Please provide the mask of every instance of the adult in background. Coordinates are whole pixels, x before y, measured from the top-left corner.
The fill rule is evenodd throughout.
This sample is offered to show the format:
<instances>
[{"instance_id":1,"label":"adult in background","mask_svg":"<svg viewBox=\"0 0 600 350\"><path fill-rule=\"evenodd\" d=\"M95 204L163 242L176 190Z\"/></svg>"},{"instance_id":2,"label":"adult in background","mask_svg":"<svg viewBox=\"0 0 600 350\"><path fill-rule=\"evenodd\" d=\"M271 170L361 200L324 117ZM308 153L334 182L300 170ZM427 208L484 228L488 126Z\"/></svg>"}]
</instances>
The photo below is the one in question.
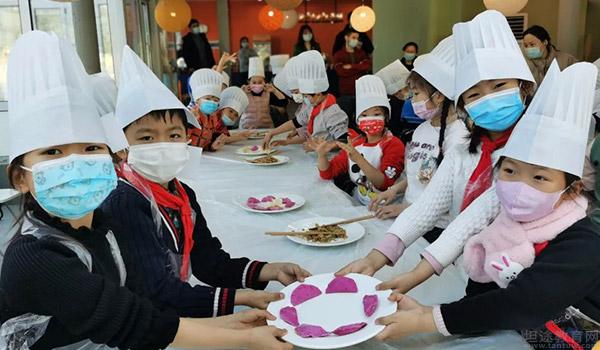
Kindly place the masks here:
<instances>
[{"instance_id":1,"label":"adult in background","mask_svg":"<svg viewBox=\"0 0 600 350\"><path fill-rule=\"evenodd\" d=\"M250 57L254 57L258 56L257 52L250 45L248 37L245 36L240 39L240 49L238 53L238 73L234 75L235 77L234 81L234 85L239 86L245 85L248 79L249 61Z\"/></svg>"},{"instance_id":2,"label":"adult in background","mask_svg":"<svg viewBox=\"0 0 600 350\"><path fill-rule=\"evenodd\" d=\"M414 64L414 61L418 55L418 51L419 49L418 45L414 42L407 42L403 47L403 56L401 59L401 63L410 71L412 71L414 67L413 62Z\"/></svg>"},{"instance_id":3,"label":"adult in background","mask_svg":"<svg viewBox=\"0 0 600 350\"><path fill-rule=\"evenodd\" d=\"M550 36L546 29L538 25L534 25L526 30L523 34L523 44L525 51L526 60L534 77L536 82L539 86L546 74L553 60L556 59L560 67L561 71L578 61L575 57L568 53L557 50L555 46L551 42Z\"/></svg>"},{"instance_id":4,"label":"adult in background","mask_svg":"<svg viewBox=\"0 0 600 350\"><path fill-rule=\"evenodd\" d=\"M336 36L332 52L333 55L344 47L346 43L345 36L347 31L352 28L350 23L350 19L352 12L347 14L347 23L343 30L339 32ZM369 55L373 54L374 48L371 40L366 33L359 33L359 38L358 38L361 49Z\"/></svg>"},{"instance_id":5,"label":"adult in background","mask_svg":"<svg viewBox=\"0 0 600 350\"><path fill-rule=\"evenodd\" d=\"M201 26L198 20L192 19L189 23L188 27L191 31L183 37L183 43L182 48L178 56L183 57L188 68L191 72L203 68L211 68L215 65L215 61L210 44L206 36L205 26Z\"/></svg>"},{"instance_id":6,"label":"adult in background","mask_svg":"<svg viewBox=\"0 0 600 350\"><path fill-rule=\"evenodd\" d=\"M307 51L314 50L321 52L320 44L316 40L312 28L307 24L303 24L300 28L297 41L294 47L294 51L292 56L296 56L303 52Z\"/></svg>"}]
</instances>

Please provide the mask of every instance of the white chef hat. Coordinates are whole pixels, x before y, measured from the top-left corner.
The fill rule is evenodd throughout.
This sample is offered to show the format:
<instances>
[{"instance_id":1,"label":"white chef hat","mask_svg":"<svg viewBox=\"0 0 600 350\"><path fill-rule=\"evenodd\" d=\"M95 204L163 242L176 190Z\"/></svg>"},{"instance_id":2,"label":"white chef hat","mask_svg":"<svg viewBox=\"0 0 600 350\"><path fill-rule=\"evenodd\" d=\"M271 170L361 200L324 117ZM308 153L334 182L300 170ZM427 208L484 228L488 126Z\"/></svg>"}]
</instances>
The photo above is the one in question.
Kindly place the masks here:
<instances>
[{"instance_id":1,"label":"white chef hat","mask_svg":"<svg viewBox=\"0 0 600 350\"><path fill-rule=\"evenodd\" d=\"M386 89L388 95L393 95L407 86L407 79L411 72L403 65L399 59L397 59L380 70L374 75L378 76L384 82Z\"/></svg>"},{"instance_id":2,"label":"white chef hat","mask_svg":"<svg viewBox=\"0 0 600 350\"><path fill-rule=\"evenodd\" d=\"M596 80L595 90L600 90L600 74L599 74ZM600 69L600 58L593 62L593 63L598 69L599 71Z\"/></svg>"},{"instance_id":3,"label":"white chef hat","mask_svg":"<svg viewBox=\"0 0 600 350\"><path fill-rule=\"evenodd\" d=\"M464 92L481 81L496 79L518 79L536 83L519 46L504 15L494 10L489 10L479 14L472 20L468 22L455 24L453 28L453 32L456 55L455 96L456 103Z\"/></svg>"},{"instance_id":4,"label":"white chef hat","mask_svg":"<svg viewBox=\"0 0 600 350\"><path fill-rule=\"evenodd\" d=\"M250 78L254 76L258 76L265 77L264 67L264 63L260 57L250 57L249 59L248 78Z\"/></svg>"},{"instance_id":5,"label":"white chef hat","mask_svg":"<svg viewBox=\"0 0 600 350\"><path fill-rule=\"evenodd\" d=\"M288 85L288 73L287 64L273 79L273 85L287 96L290 97L292 96L290 89Z\"/></svg>"},{"instance_id":6,"label":"white chef hat","mask_svg":"<svg viewBox=\"0 0 600 350\"><path fill-rule=\"evenodd\" d=\"M125 128L128 125L153 111L171 109L180 109L185 112L188 123L196 127L200 127L195 117L181 102L156 76L140 58L133 51L129 46L125 46L122 53L121 72L118 83L118 93L115 114L121 128Z\"/></svg>"},{"instance_id":7,"label":"white chef hat","mask_svg":"<svg viewBox=\"0 0 600 350\"><path fill-rule=\"evenodd\" d=\"M222 72L221 73L223 84L225 84L228 88L230 85L230 76L224 71Z\"/></svg>"},{"instance_id":8,"label":"white chef hat","mask_svg":"<svg viewBox=\"0 0 600 350\"><path fill-rule=\"evenodd\" d=\"M577 176L582 176L594 95L594 88L598 69L591 63L581 62L570 66L561 72L558 63L554 60L527 110L515 127L502 153L505 156L525 162L558 170Z\"/></svg>"},{"instance_id":9,"label":"white chef hat","mask_svg":"<svg viewBox=\"0 0 600 350\"><path fill-rule=\"evenodd\" d=\"M89 77L71 44L58 38L55 34L38 31L32 31L22 35L14 44L9 53L7 76L8 85L7 90L9 125L9 161L11 162L17 157L37 149L58 145L77 143L108 143L92 93Z\"/></svg>"},{"instance_id":10,"label":"white chef hat","mask_svg":"<svg viewBox=\"0 0 600 350\"><path fill-rule=\"evenodd\" d=\"M289 59L289 55L285 54L281 54L279 55L274 55L270 56L270 60L271 70L274 75L276 75L280 73Z\"/></svg>"},{"instance_id":11,"label":"white chef hat","mask_svg":"<svg viewBox=\"0 0 600 350\"><path fill-rule=\"evenodd\" d=\"M220 97L223 82L223 78L221 74L214 70L207 68L203 68L195 71L190 77L189 82L191 88L194 101L202 97L207 96L211 96Z\"/></svg>"},{"instance_id":12,"label":"white chef hat","mask_svg":"<svg viewBox=\"0 0 600 350\"><path fill-rule=\"evenodd\" d=\"M356 96L356 114L357 120L361 113L372 107L379 106L386 107L389 115L390 109L389 98L388 100L386 89L382 79L374 75L366 75L356 80L355 84Z\"/></svg>"},{"instance_id":13,"label":"white chef hat","mask_svg":"<svg viewBox=\"0 0 600 350\"><path fill-rule=\"evenodd\" d=\"M94 99L99 113L101 117L101 121L106 134L108 147L114 152L118 152L129 147L128 142L114 114L115 110L117 95L117 90L115 81L106 73L97 73L90 76L90 80Z\"/></svg>"},{"instance_id":14,"label":"white chef hat","mask_svg":"<svg viewBox=\"0 0 600 350\"><path fill-rule=\"evenodd\" d=\"M297 56L292 57L286 64L284 68L286 73L287 81L286 79L287 85L289 90L295 90L299 89L299 84L298 80L300 64L299 64L302 60L309 59L313 59L317 60L322 58L319 52L314 50L304 52Z\"/></svg>"},{"instance_id":15,"label":"white chef hat","mask_svg":"<svg viewBox=\"0 0 600 350\"><path fill-rule=\"evenodd\" d=\"M419 56L415 61L413 70L420 75L445 96L454 101L455 89L455 49L453 36L451 35L438 43L438 44L430 53Z\"/></svg>"},{"instance_id":16,"label":"white chef hat","mask_svg":"<svg viewBox=\"0 0 600 350\"><path fill-rule=\"evenodd\" d=\"M298 81L298 87L301 93L308 94L326 92L329 86L326 69L324 61L320 53L314 49L309 51L306 51L299 55L297 61L293 64L296 70ZM320 59L315 59L317 54Z\"/></svg>"},{"instance_id":17,"label":"white chef hat","mask_svg":"<svg viewBox=\"0 0 600 350\"><path fill-rule=\"evenodd\" d=\"M246 94L241 88L233 86L234 87L229 87L223 90L220 101L219 110L227 107L234 109L240 115L245 111L249 103L248 98Z\"/></svg>"}]
</instances>

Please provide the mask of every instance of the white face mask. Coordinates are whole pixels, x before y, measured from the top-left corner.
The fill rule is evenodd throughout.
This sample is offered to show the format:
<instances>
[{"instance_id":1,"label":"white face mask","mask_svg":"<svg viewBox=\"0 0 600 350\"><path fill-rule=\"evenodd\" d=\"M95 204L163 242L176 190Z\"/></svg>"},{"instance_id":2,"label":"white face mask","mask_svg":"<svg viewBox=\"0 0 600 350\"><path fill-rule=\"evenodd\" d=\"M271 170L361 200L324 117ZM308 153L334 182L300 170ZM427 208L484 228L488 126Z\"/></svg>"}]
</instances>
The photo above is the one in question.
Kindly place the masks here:
<instances>
[{"instance_id":1,"label":"white face mask","mask_svg":"<svg viewBox=\"0 0 600 350\"><path fill-rule=\"evenodd\" d=\"M303 95L299 93L292 94L292 95L294 102L299 104L304 102Z\"/></svg>"},{"instance_id":2,"label":"white face mask","mask_svg":"<svg viewBox=\"0 0 600 350\"><path fill-rule=\"evenodd\" d=\"M166 183L174 179L177 175L186 165L190 158L189 147L187 143L175 142L161 142L148 144L134 145L130 146L128 156L128 162L134 170L147 179L161 184Z\"/></svg>"}]
</instances>

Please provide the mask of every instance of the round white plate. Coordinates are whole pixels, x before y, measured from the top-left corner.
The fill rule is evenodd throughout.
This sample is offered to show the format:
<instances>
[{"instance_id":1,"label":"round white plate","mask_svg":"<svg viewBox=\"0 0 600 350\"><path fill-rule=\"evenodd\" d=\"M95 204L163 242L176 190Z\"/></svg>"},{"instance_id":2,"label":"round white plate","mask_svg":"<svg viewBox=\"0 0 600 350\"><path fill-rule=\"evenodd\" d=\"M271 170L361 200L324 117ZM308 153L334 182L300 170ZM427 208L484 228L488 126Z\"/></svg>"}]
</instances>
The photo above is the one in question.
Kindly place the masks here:
<instances>
[{"instance_id":1,"label":"round white plate","mask_svg":"<svg viewBox=\"0 0 600 350\"><path fill-rule=\"evenodd\" d=\"M374 337L383 330L384 326L376 325L374 320L394 313L397 309L397 305L387 299L392 291L376 291L375 286L382 282L375 278L364 275L354 274L346 275L356 282L358 289L358 293L347 293L325 294L326 287L334 277L332 273L313 276L306 279L304 283L311 284L319 288L324 293L319 296L309 300L295 307L297 311L300 324L318 325L330 332L340 326L361 322L366 322L367 326L357 332L343 336L333 336L318 338L302 338L296 334L293 327L279 318L279 312L282 307L291 306L290 295L300 283L296 282L286 287L281 291L286 297L282 300L270 303L267 310L278 318L274 321L267 321L268 324L287 330L289 332L282 338L297 347L313 349L333 349L347 347L361 343ZM368 318L364 313L362 301L363 296L377 294L379 298L379 304L374 314Z\"/></svg>"},{"instance_id":2,"label":"round white plate","mask_svg":"<svg viewBox=\"0 0 600 350\"><path fill-rule=\"evenodd\" d=\"M311 242L301 237L293 236L287 236L287 238L298 244L317 247L329 247L345 245L358 241L365 235L365 228L357 222L345 225L341 225L346 231L348 237L345 239L340 239L327 243ZM346 220L342 218L332 217L317 217L315 218L305 219L293 222L288 227L289 231L301 231L304 229L313 228L316 224L323 225Z\"/></svg>"},{"instance_id":3,"label":"round white plate","mask_svg":"<svg viewBox=\"0 0 600 350\"><path fill-rule=\"evenodd\" d=\"M265 155L268 153L263 150L262 146L257 145L254 145L250 146L245 146L240 148L236 150L237 155L250 156L254 156ZM259 148L253 152L252 147L256 147L255 146Z\"/></svg>"},{"instance_id":4,"label":"round white plate","mask_svg":"<svg viewBox=\"0 0 600 350\"><path fill-rule=\"evenodd\" d=\"M247 160L251 160L262 157L263 156L256 157L246 158L244 162L251 165L258 166L275 166L283 164L289 162L290 158L286 156L276 155L271 156L275 158L279 161L276 163L252 163Z\"/></svg>"},{"instance_id":5,"label":"round white plate","mask_svg":"<svg viewBox=\"0 0 600 350\"><path fill-rule=\"evenodd\" d=\"M302 196L294 194L276 193L271 194L267 194L245 195L240 195L235 198L234 202L245 210L256 213L273 214L287 212L295 210L300 208L305 204L305 200ZM293 207L287 208L281 210L275 211L265 211L253 209L247 206L247 201L249 197L254 197L258 199L261 199L269 195L274 196L278 198L284 198L286 197L296 203Z\"/></svg>"}]
</instances>

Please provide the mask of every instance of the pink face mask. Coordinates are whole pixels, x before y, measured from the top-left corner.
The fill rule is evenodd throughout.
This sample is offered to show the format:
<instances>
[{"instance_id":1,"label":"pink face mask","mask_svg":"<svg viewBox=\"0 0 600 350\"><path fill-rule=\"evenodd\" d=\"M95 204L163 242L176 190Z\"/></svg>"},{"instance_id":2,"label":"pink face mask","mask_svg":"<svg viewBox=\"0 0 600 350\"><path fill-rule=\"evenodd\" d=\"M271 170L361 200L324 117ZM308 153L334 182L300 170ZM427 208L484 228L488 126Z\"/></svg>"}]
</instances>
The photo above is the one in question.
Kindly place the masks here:
<instances>
[{"instance_id":1,"label":"pink face mask","mask_svg":"<svg viewBox=\"0 0 600 350\"><path fill-rule=\"evenodd\" d=\"M258 94L262 93L264 89L264 85L262 84L251 84L250 87L251 91L255 93L256 94Z\"/></svg>"},{"instance_id":2,"label":"pink face mask","mask_svg":"<svg viewBox=\"0 0 600 350\"><path fill-rule=\"evenodd\" d=\"M514 181L508 181L498 180L496 184L496 191L502 206L510 218L518 222L528 222L540 219L548 215L553 211L556 204L564 191L549 193L540 191L522 182Z\"/></svg>"},{"instance_id":3,"label":"pink face mask","mask_svg":"<svg viewBox=\"0 0 600 350\"><path fill-rule=\"evenodd\" d=\"M415 100L411 101L413 109L416 115L420 118L424 120L430 120L435 117L439 110L439 106L432 109L428 109L427 106L427 102L431 100L431 97L427 99L427 100L415 102Z\"/></svg>"}]
</instances>

